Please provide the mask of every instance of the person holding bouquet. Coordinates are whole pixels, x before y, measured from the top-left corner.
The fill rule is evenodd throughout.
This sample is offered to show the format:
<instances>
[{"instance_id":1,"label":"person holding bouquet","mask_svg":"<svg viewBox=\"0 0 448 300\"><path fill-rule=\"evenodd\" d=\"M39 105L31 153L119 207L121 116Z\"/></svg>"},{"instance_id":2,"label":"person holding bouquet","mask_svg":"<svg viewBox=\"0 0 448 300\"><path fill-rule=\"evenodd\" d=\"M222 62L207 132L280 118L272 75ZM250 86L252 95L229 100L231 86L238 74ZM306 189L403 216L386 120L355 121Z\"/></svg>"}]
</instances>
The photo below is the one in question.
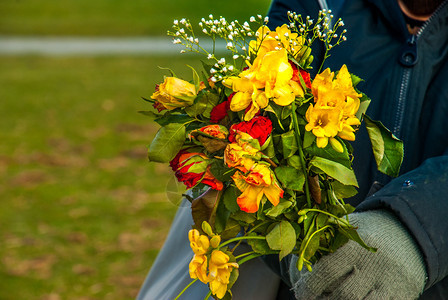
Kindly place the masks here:
<instances>
[{"instance_id":1,"label":"person holding bouquet","mask_svg":"<svg viewBox=\"0 0 448 300\"><path fill-rule=\"evenodd\" d=\"M448 88L446 81L448 74L448 1L376 0L314 1L273 0L269 14L271 30L287 22L288 10L304 15L316 16L321 9L331 10L335 17L343 17L347 31L347 43L333 50L325 65L333 69L340 69L343 64L366 81L359 83L372 100L368 114L380 120L404 141L405 156L399 178L392 179L377 172L367 132L360 130L354 143L354 169L359 182L359 193L349 201L358 211L350 215L351 222L359 227L359 233L368 245L379 248L377 253L370 253L351 241L334 252L323 257L313 265L312 272L296 270L297 255L288 255L279 262L278 256L256 259L241 266L239 278L232 290L234 299L367 299L443 299L448 293L448 247L446 236L448 222L445 216L448 211L448 134L445 129L448 125ZM174 299L190 281L188 264L191 258L191 250L185 237L193 222L189 210L181 206L177 214L168 237L139 294L138 299ZM203 299L209 289L204 285L192 285L179 299ZM324 49L313 49L314 60L312 72L317 72L326 55ZM274 270L275 274L268 269L267 265Z\"/></svg>"}]
</instances>

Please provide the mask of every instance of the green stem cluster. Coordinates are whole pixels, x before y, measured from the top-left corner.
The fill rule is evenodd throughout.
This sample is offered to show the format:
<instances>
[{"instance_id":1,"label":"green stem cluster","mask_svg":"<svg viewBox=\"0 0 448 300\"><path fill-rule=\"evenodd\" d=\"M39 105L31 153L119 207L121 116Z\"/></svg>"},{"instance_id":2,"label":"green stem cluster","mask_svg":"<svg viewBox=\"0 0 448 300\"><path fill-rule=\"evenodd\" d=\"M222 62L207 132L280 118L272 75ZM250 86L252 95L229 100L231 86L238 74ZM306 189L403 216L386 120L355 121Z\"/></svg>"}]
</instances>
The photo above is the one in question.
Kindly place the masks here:
<instances>
[{"instance_id":1,"label":"green stem cluster","mask_svg":"<svg viewBox=\"0 0 448 300\"><path fill-rule=\"evenodd\" d=\"M299 157L300 157L301 167L305 177L305 193L308 206L310 208L312 207L308 180L308 174L306 166L306 163L302 147L302 140L301 138L299 126L297 118L295 101L291 102L292 108L292 119L294 128L294 132L297 144Z\"/></svg>"}]
</instances>

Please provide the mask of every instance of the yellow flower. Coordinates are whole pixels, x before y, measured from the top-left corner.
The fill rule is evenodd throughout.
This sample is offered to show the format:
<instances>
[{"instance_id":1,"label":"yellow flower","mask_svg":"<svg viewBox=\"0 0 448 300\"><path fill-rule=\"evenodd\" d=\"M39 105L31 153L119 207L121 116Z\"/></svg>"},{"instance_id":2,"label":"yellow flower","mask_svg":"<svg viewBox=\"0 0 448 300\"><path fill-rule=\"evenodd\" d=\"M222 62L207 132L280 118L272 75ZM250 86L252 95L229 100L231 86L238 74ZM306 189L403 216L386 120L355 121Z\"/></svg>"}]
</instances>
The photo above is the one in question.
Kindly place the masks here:
<instances>
[{"instance_id":1,"label":"yellow flower","mask_svg":"<svg viewBox=\"0 0 448 300\"><path fill-rule=\"evenodd\" d=\"M229 262L230 258L227 254L219 250L214 250L211 255L209 266L209 275L208 277L210 289L215 296L220 299L223 298L227 291L227 286L229 283L230 275L233 269L239 267L236 262Z\"/></svg>"},{"instance_id":2,"label":"yellow flower","mask_svg":"<svg viewBox=\"0 0 448 300\"><path fill-rule=\"evenodd\" d=\"M193 229L189 231L188 235L190 243L190 246L195 254L200 255L201 255L205 254L208 250L210 246L210 242L207 236L203 235L200 235L199 231L195 229Z\"/></svg>"},{"instance_id":3,"label":"yellow flower","mask_svg":"<svg viewBox=\"0 0 448 300\"><path fill-rule=\"evenodd\" d=\"M262 56L257 56L253 64L249 69L244 71L237 77L232 77L228 78L224 81L226 86L230 86L236 92L231 101L230 108L233 111L240 111L249 108L244 117L245 121L251 120L259 110L265 108L269 103L270 98L276 103L283 106L289 105L295 98L295 90L291 87L290 82L293 75L293 69L289 63L286 50L281 49L277 51L271 51Z\"/></svg>"},{"instance_id":4,"label":"yellow flower","mask_svg":"<svg viewBox=\"0 0 448 300\"><path fill-rule=\"evenodd\" d=\"M279 199L283 197L283 191L276 180L274 175L270 169L266 164L256 163L252 167L247 175L245 175L240 172L236 172L232 177L237 187L243 193L237 198L237 202L242 211L253 213L257 211L263 196L266 196L269 201L275 206L279 203Z\"/></svg>"},{"instance_id":5,"label":"yellow flower","mask_svg":"<svg viewBox=\"0 0 448 300\"><path fill-rule=\"evenodd\" d=\"M360 122L356 115L360 105L360 98L362 94L357 93L353 86L351 76L345 64L343 65L336 76L328 68L316 76L312 83L311 89L314 96L315 105L310 105L306 113L306 118L309 123L306 125L305 129L312 132L317 138L317 146L322 148L327 146L329 140L334 149L339 152L343 152L343 147L334 137L339 136L340 138L352 141L355 139L355 130L352 126L360 125Z\"/></svg>"},{"instance_id":6,"label":"yellow flower","mask_svg":"<svg viewBox=\"0 0 448 300\"><path fill-rule=\"evenodd\" d=\"M197 96L197 92L195 86L188 82L175 77L167 77L162 84L158 85L158 87L151 97L167 109L170 110L174 109L178 107L184 107L192 105L194 101Z\"/></svg>"},{"instance_id":7,"label":"yellow flower","mask_svg":"<svg viewBox=\"0 0 448 300\"><path fill-rule=\"evenodd\" d=\"M311 104L308 109L306 113L306 118L308 123L305 127L306 131L311 131L317 138L316 142L318 147L323 148L328 144L328 138L334 137L338 134L342 117L342 112L339 108L335 107L318 107Z\"/></svg>"},{"instance_id":8,"label":"yellow flower","mask_svg":"<svg viewBox=\"0 0 448 300\"><path fill-rule=\"evenodd\" d=\"M192 259L189 265L189 273L191 278L194 279L198 278L203 283L207 284L209 281L207 273L207 258L205 255L201 255L195 254Z\"/></svg>"}]
</instances>

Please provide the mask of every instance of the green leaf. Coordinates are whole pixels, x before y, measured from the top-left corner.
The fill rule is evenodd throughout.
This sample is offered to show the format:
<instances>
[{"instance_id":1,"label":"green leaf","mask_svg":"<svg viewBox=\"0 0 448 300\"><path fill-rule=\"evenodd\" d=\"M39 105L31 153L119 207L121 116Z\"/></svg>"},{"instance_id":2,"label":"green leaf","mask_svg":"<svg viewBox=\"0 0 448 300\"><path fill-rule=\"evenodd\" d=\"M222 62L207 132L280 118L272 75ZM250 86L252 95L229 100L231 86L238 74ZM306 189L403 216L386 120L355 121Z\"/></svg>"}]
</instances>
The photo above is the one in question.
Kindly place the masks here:
<instances>
[{"instance_id":1,"label":"green leaf","mask_svg":"<svg viewBox=\"0 0 448 300\"><path fill-rule=\"evenodd\" d=\"M222 200L228 210L233 213L239 211L240 209L236 201L238 197L241 193L237 187L231 185L225 189L222 198Z\"/></svg>"},{"instance_id":2,"label":"green leaf","mask_svg":"<svg viewBox=\"0 0 448 300\"><path fill-rule=\"evenodd\" d=\"M229 218L226 223L226 225L225 230L220 233L222 239L224 240L232 238L236 236L240 233L241 229L241 225L235 220L231 218Z\"/></svg>"},{"instance_id":3,"label":"green leaf","mask_svg":"<svg viewBox=\"0 0 448 300\"><path fill-rule=\"evenodd\" d=\"M349 185L344 185L341 183L337 181L334 181L330 184L332 185L335 196L339 199L344 199L349 198L354 196L358 193L357 189L353 186Z\"/></svg>"},{"instance_id":4,"label":"green leaf","mask_svg":"<svg viewBox=\"0 0 448 300\"><path fill-rule=\"evenodd\" d=\"M216 209L215 224L215 230L218 234L224 231L226 227L227 221L228 220L230 215L230 211L226 209L226 207L223 200L223 195L221 195L221 198L218 204L217 211Z\"/></svg>"},{"instance_id":5,"label":"green leaf","mask_svg":"<svg viewBox=\"0 0 448 300\"><path fill-rule=\"evenodd\" d=\"M357 179L353 170L348 168L341 164L324 158L318 157L313 157L308 165L315 167L336 180L345 185L352 185L358 187Z\"/></svg>"},{"instance_id":6,"label":"green leaf","mask_svg":"<svg viewBox=\"0 0 448 300\"><path fill-rule=\"evenodd\" d=\"M312 145L316 138L316 136L310 131L305 131L304 134L303 148L307 148Z\"/></svg>"},{"instance_id":7,"label":"green leaf","mask_svg":"<svg viewBox=\"0 0 448 300\"><path fill-rule=\"evenodd\" d=\"M349 204L345 204L335 205L329 204L327 208L327 211L332 214L337 216L338 217L342 217L351 213L354 212L355 208Z\"/></svg>"},{"instance_id":8,"label":"green leaf","mask_svg":"<svg viewBox=\"0 0 448 300\"><path fill-rule=\"evenodd\" d=\"M288 158L294 155L298 148L294 132L295 131L291 130L281 135L282 145L282 147L284 158Z\"/></svg>"},{"instance_id":9,"label":"green leaf","mask_svg":"<svg viewBox=\"0 0 448 300\"><path fill-rule=\"evenodd\" d=\"M161 126L165 126L171 123L179 123L184 124L193 120L194 119L185 114L167 114L160 117L159 115L157 119L154 120Z\"/></svg>"},{"instance_id":10,"label":"green leaf","mask_svg":"<svg viewBox=\"0 0 448 300\"><path fill-rule=\"evenodd\" d=\"M185 142L186 129L184 125L179 123L170 123L165 126L160 128L156 135L154 139L151 143L149 148L148 157L150 161L159 162L165 163L171 161L180 150Z\"/></svg>"},{"instance_id":11,"label":"green leaf","mask_svg":"<svg viewBox=\"0 0 448 300\"><path fill-rule=\"evenodd\" d=\"M322 235L324 232L317 232L319 233L314 234L309 241L305 250L304 255L305 259L309 260L316 252L318 250L320 242L320 239Z\"/></svg>"},{"instance_id":12,"label":"green leaf","mask_svg":"<svg viewBox=\"0 0 448 300\"><path fill-rule=\"evenodd\" d=\"M343 228L341 227L337 230L339 230L339 232L346 236L348 238L356 242L364 248L374 253L377 251L377 248L371 247L366 244L359 235L355 228Z\"/></svg>"},{"instance_id":13,"label":"green leaf","mask_svg":"<svg viewBox=\"0 0 448 300\"><path fill-rule=\"evenodd\" d=\"M247 242L251 247L254 252L265 255L269 254L273 254L277 252L275 251L273 251L269 246L266 240L264 239L248 239ZM247 236L257 236L257 234L253 233L252 233Z\"/></svg>"},{"instance_id":14,"label":"green leaf","mask_svg":"<svg viewBox=\"0 0 448 300\"><path fill-rule=\"evenodd\" d=\"M341 143L344 152L340 153L336 151L330 146L328 146L324 148L319 148L316 143L313 144L309 147L305 149L304 150L305 153L311 157L319 157L323 158L340 163L341 164L348 168L351 168L351 161L347 150L344 143Z\"/></svg>"},{"instance_id":15,"label":"green leaf","mask_svg":"<svg viewBox=\"0 0 448 300\"><path fill-rule=\"evenodd\" d=\"M266 236L266 240L270 248L274 250L280 250L279 256L279 260L281 260L287 255L291 253L295 246L296 242L296 236L295 231L293 227L288 221L282 221L276 225Z\"/></svg>"},{"instance_id":16,"label":"green leaf","mask_svg":"<svg viewBox=\"0 0 448 300\"><path fill-rule=\"evenodd\" d=\"M283 187L289 189L291 189L297 191L303 191L303 189L305 181L305 176L302 171L295 168L291 166L280 166L274 169L274 171L278 180L281 182Z\"/></svg>"},{"instance_id":17,"label":"green leaf","mask_svg":"<svg viewBox=\"0 0 448 300\"><path fill-rule=\"evenodd\" d=\"M297 169L301 170L302 167L300 157L296 155L294 155L290 157L287 159L288 166L289 165L294 168Z\"/></svg>"},{"instance_id":18,"label":"green leaf","mask_svg":"<svg viewBox=\"0 0 448 300\"><path fill-rule=\"evenodd\" d=\"M236 169L232 168L228 168L221 159L213 159L210 165L210 171L215 178L220 181L225 182L227 181L231 181L231 177L236 171Z\"/></svg>"},{"instance_id":19,"label":"green leaf","mask_svg":"<svg viewBox=\"0 0 448 300\"><path fill-rule=\"evenodd\" d=\"M236 220L246 224L248 225L252 225L256 220L256 216L255 213L247 213L243 211L239 210L236 212L232 213L231 217Z\"/></svg>"},{"instance_id":20,"label":"green leaf","mask_svg":"<svg viewBox=\"0 0 448 300\"><path fill-rule=\"evenodd\" d=\"M280 215L281 214L290 207L291 207L293 203L290 201L281 201L278 205L274 206L267 211L266 214L266 215L274 218Z\"/></svg>"},{"instance_id":21,"label":"green leaf","mask_svg":"<svg viewBox=\"0 0 448 300\"><path fill-rule=\"evenodd\" d=\"M219 101L219 97L217 94L213 93L204 93L202 99L201 97L200 102L203 102L205 105L205 109L202 114L203 114L204 117L209 118L210 118L210 114L213 108L217 105Z\"/></svg>"},{"instance_id":22,"label":"green leaf","mask_svg":"<svg viewBox=\"0 0 448 300\"><path fill-rule=\"evenodd\" d=\"M365 114L364 118L368 134L371 141L374 157L379 171L387 175L394 177L398 177L404 153L403 142L394 136L381 122L372 120Z\"/></svg>"},{"instance_id":23,"label":"green leaf","mask_svg":"<svg viewBox=\"0 0 448 300\"><path fill-rule=\"evenodd\" d=\"M363 79L362 79L356 75L351 73L350 72L352 83L353 83L353 87L356 87L359 82L363 81Z\"/></svg>"},{"instance_id":24,"label":"green leaf","mask_svg":"<svg viewBox=\"0 0 448 300\"><path fill-rule=\"evenodd\" d=\"M367 95L363 94L362 93L362 97L360 99L360 105L356 114L356 117L361 120L361 119L367 110L371 102L371 100Z\"/></svg>"}]
</instances>

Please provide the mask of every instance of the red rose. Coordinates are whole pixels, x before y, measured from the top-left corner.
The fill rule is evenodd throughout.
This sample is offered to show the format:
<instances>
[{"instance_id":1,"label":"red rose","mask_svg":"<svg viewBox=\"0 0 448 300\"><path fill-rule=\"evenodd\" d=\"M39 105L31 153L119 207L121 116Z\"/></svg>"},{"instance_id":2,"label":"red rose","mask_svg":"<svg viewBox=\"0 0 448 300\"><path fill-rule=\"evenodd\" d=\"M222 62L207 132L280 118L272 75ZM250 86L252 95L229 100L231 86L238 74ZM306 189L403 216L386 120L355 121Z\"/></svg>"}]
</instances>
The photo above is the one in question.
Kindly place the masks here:
<instances>
[{"instance_id":1,"label":"red rose","mask_svg":"<svg viewBox=\"0 0 448 300\"><path fill-rule=\"evenodd\" d=\"M229 139L230 143L235 141L235 136L237 132L244 132L248 134L253 138L258 140L261 146L263 145L271 133L272 131L272 123L270 119L266 117L261 116L257 116L246 122L245 121L232 125L230 129Z\"/></svg>"},{"instance_id":2,"label":"red rose","mask_svg":"<svg viewBox=\"0 0 448 300\"><path fill-rule=\"evenodd\" d=\"M306 87L311 89L311 85L310 74L304 70L300 68L297 67L297 65L290 61L289 61L291 66L293 69L293 76L291 80L295 81L300 83L300 76L301 75L305 83ZM300 73L300 75L298 74Z\"/></svg>"},{"instance_id":3,"label":"red rose","mask_svg":"<svg viewBox=\"0 0 448 300\"><path fill-rule=\"evenodd\" d=\"M210 114L210 121L213 123L217 123L223 119L227 116L227 113L230 108L230 102L232 98L235 93L232 93L228 98L227 100L219 104L214 107L213 108Z\"/></svg>"},{"instance_id":4,"label":"red rose","mask_svg":"<svg viewBox=\"0 0 448 300\"><path fill-rule=\"evenodd\" d=\"M197 184L197 183L201 182L212 187L212 189L219 190L223 190L223 183L215 178L214 178L209 169L208 163L206 162L207 158L203 153L188 152L187 150L181 150L176 156L170 163L170 166L175 173L175 175L179 182L183 182L187 187L187 188L191 188Z\"/></svg>"}]
</instances>

